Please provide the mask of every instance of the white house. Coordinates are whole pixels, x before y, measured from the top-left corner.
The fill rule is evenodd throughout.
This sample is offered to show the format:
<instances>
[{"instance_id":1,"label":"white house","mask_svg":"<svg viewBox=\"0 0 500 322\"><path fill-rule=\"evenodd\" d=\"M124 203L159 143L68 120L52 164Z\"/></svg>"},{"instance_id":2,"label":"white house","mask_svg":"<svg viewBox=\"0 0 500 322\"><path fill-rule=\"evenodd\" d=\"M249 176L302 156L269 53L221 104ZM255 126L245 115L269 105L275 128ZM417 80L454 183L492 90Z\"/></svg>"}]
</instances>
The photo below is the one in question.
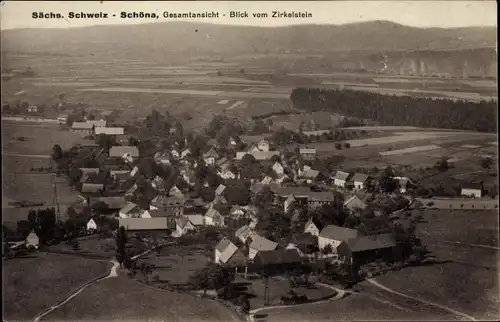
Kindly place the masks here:
<instances>
[{"instance_id":1,"label":"white house","mask_svg":"<svg viewBox=\"0 0 500 322\"><path fill-rule=\"evenodd\" d=\"M347 188L347 183L350 176L350 174L346 172L341 171L337 171L334 177L333 176L334 184L335 186L343 188Z\"/></svg>"},{"instance_id":2,"label":"white house","mask_svg":"<svg viewBox=\"0 0 500 322\"><path fill-rule=\"evenodd\" d=\"M181 216L175 220L176 222L176 230L175 235L178 237L182 236L186 234L191 231L193 231L196 229L194 225L190 222L188 218Z\"/></svg>"},{"instance_id":3,"label":"white house","mask_svg":"<svg viewBox=\"0 0 500 322\"><path fill-rule=\"evenodd\" d=\"M25 244L26 248L33 248L38 249L39 245L39 238L35 232L31 232L27 237L25 240Z\"/></svg>"},{"instance_id":4,"label":"white house","mask_svg":"<svg viewBox=\"0 0 500 322\"><path fill-rule=\"evenodd\" d=\"M279 162L275 162L273 166L272 165L272 170L279 176L283 175L284 173L284 168Z\"/></svg>"},{"instance_id":5,"label":"white house","mask_svg":"<svg viewBox=\"0 0 500 322\"><path fill-rule=\"evenodd\" d=\"M180 189L177 186L173 186L169 191L169 196L173 196L181 198L185 196L184 195Z\"/></svg>"},{"instance_id":6,"label":"white house","mask_svg":"<svg viewBox=\"0 0 500 322\"><path fill-rule=\"evenodd\" d=\"M239 251L238 247L231 242L228 238L224 237L215 247L215 254L214 263L221 265L233 265L237 267L239 266L243 266L246 264L246 260L243 254Z\"/></svg>"},{"instance_id":7,"label":"white house","mask_svg":"<svg viewBox=\"0 0 500 322\"><path fill-rule=\"evenodd\" d=\"M247 241L255 235L255 231L250 227L247 225L245 225L241 227L235 232L235 237L239 239L243 244L246 244Z\"/></svg>"},{"instance_id":8,"label":"white house","mask_svg":"<svg viewBox=\"0 0 500 322\"><path fill-rule=\"evenodd\" d=\"M180 157L180 154L178 150L176 149L172 149L170 152L170 153L172 157L177 159L178 158Z\"/></svg>"},{"instance_id":9,"label":"white house","mask_svg":"<svg viewBox=\"0 0 500 322\"><path fill-rule=\"evenodd\" d=\"M398 182L399 192L403 194L405 194L408 190L413 184L413 183L410 178L404 177L394 177L391 179L399 181Z\"/></svg>"},{"instance_id":10,"label":"white house","mask_svg":"<svg viewBox=\"0 0 500 322\"><path fill-rule=\"evenodd\" d=\"M218 158L219 158L219 154L218 153L214 147L213 146L210 150L203 154L203 158L205 162L205 164L210 165L214 165Z\"/></svg>"},{"instance_id":11,"label":"white house","mask_svg":"<svg viewBox=\"0 0 500 322\"><path fill-rule=\"evenodd\" d=\"M214 226L223 227L224 225L224 218L220 213L219 211L212 207L205 212L205 224L208 226Z\"/></svg>"},{"instance_id":12,"label":"white house","mask_svg":"<svg viewBox=\"0 0 500 322\"><path fill-rule=\"evenodd\" d=\"M261 151L263 151L268 152L270 148L269 142L266 140L260 140L262 141L258 142L257 148Z\"/></svg>"},{"instance_id":13,"label":"white house","mask_svg":"<svg viewBox=\"0 0 500 322\"><path fill-rule=\"evenodd\" d=\"M337 252L337 248L342 242L352 238L356 238L358 235L358 231L353 229L341 227L334 225L329 225L322 229L318 237L318 246L320 250L323 250L326 246L330 245L334 254Z\"/></svg>"},{"instance_id":14,"label":"white house","mask_svg":"<svg viewBox=\"0 0 500 322\"><path fill-rule=\"evenodd\" d=\"M91 218L88 222L86 226L87 227L87 231L93 231L97 230L97 225L95 221Z\"/></svg>"},{"instance_id":15,"label":"white house","mask_svg":"<svg viewBox=\"0 0 500 322\"><path fill-rule=\"evenodd\" d=\"M254 259L258 252L263 251L272 251L277 249L278 245L278 244L272 241L258 235L253 235L251 238L252 242L249 246L249 257L250 259Z\"/></svg>"},{"instance_id":16,"label":"white house","mask_svg":"<svg viewBox=\"0 0 500 322\"><path fill-rule=\"evenodd\" d=\"M482 198L483 194L483 187L482 183L470 183L468 184L464 184L461 189L461 196L477 198Z\"/></svg>"},{"instance_id":17,"label":"white house","mask_svg":"<svg viewBox=\"0 0 500 322\"><path fill-rule=\"evenodd\" d=\"M304 227L304 233L308 233L314 236L319 236L320 232L321 231L323 227L321 223L311 217L307 222Z\"/></svg>"}]
</instances>

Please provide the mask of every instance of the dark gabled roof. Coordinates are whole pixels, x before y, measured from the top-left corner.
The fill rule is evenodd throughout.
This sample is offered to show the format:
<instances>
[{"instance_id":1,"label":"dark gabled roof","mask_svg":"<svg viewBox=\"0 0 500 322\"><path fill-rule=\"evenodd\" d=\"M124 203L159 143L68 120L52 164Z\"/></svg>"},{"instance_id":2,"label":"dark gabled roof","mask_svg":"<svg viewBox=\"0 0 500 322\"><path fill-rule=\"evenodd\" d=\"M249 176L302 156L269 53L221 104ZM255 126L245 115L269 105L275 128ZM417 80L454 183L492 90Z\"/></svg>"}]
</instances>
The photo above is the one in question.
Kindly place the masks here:
<instances>
[{"instance_id":1,"label":"dark gabled roof","mask_svg":"<svg viewBox=\"0 0 500 322\"><path fill-rule=\"evenodd\" d=\"M152 218L166 217L170 217L175 216L175 213L172 208L167 208L165 209L160 209L152 210L148 210L149 213Z\"/></svg>"},{"instance_id":2,"label":"dark gabled roof","mask_svg":"<svg viewBox=\"0 0 500 322\"><path fill-rule=\"evenodd\" d=\"M355 173L352 179L353 182L359 182L363 183L367 181L369 177L370 176L360 173Z\"/></svg>"},{"instance_id":3,"label":"dark gabled roof","mask_svg":"<svg viewBox=\"0 0 500 322\"><path fill-rule=\"evenodd\" d=\"M483 185L482 182L472 182L470 183L466 183L462 184L462 189L466 189L481 190L483 189Z\"/></svg>"},{"instance_id":4,"label":"dark gabled roof","mask_svg":"<svg viewBox=\"0 0 500 322\"><path fill-rule=\"evenodd\" d=\"M276 249L278 250L266 251L259 251L254 258L254 262L259 265L274 265L293 264L297 264L303 262L297 250L293 249Z\"/></svg>"},{"instance_id":5,"label":"dark gabled roof","mask_svg":"<svg viewBox=\"0 0 500 322\"><path fill-rule=\"evenodd\" d=\"M359 228L359 229L367 235L373 235L391 233L392 231L392 227L390 223L384 218L378 217L374 217L376 218L361 218L361 224Z\"/></svg>"},{"instance_id":6,"label":"dark gabled roof","mask_svg":"<svg viewBox=\"0 0 500 322\"><path fill-rule=\"evenodd\" d=\"M396 242L392 234L379 234L381 235L366 236L355 238L350 239L343 241L352 252L359 252L380 249L391 248L396 246Z\"/></svg>"},{"instance_id":7,"label":"dark gabled roof","mask_svg":"<svg viewBox=\"0 0 500 322\"><path fill-rule=\"evenodd\" d=\"M352 238L356 238L359 234L357 230L342 227L334 225L328 225L320 232L319 237L330 238L328 239L339 240L347 240Z\"/></svg>"},{"instance_id":8,"label":"dark gabled roof","mask_svg":"<svg viewBox=\"0 0 500 322\"><path fill-rule=\"evenodd\" d=\"M93 206L101 202L105 204L106 204L109 209L120 209L125 206L127 202L123 196L115 196L113 197L104 197L90 198L90 205Z\"/></svg>"}]
</instances>

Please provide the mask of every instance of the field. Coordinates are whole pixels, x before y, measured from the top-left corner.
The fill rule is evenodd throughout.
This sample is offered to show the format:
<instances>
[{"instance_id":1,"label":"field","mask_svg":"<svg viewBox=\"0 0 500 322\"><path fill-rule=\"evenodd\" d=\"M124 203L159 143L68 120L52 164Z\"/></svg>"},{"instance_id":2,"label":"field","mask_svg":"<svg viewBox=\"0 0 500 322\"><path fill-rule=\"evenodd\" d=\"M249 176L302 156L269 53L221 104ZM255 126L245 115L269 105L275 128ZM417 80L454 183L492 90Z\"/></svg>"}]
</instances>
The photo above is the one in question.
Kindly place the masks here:
<instances>
[{"instance_id":1,"label":"field","mask_svg":"<svg viewBox=\"0 0 500 322\"><path fill-rule=\"evenodd\" d=\"M82 141L81 137L77 137L68 132L60 131L57 126L47 125L19 125L15 123L2 122L2 198L6 201L29 201L44 202L46 207L55 207L54 191L53 184L57 183L57 192L61 213L65 214L68 206L77 202L78 198L74 190L68 184L64 177L53 177L50 173L30 172L31 168L49 167L51 163L50 154L54 144L59 144L64 148L68 148L77 143ZM29 208L13 208L6 203L2 203L3 222L14 223L19 220L26 219ZM23 142L14 139L21 136L28 139Z\"/></svg>"},{"instance_id":2,"label":"field","mask_svg":"<svg viewBox=\"0 0 500 322\"><path fill-rule=\"evenodd\" d=\"M75 251L72 244L63 243L56 245L50 246L51 252L58 252L60 251L65 253L87 255L98 257L113 259L116 251L116 241L112 238L102 238L98 235L94 235L78 239L79 245L79 249Z\"/></svg>"},{"instance_id":3,"label":"field","mask_svg":"<svg viewBox=\"0 0 500 322\"><path fill-rule=\"evenodd\" d=\"M160 255L154 252L138 260L138 266L142 261L147 262L156 266L156 268L153 272L153 275L158 275L160 282L174 284L185 284L188 282L189 278L195 271L204 267L209 263L209 259L203 250L196 247L163 247L160 251Z\"/></svg>"},{"instance_id":4,"label":"field","mask_svg":"<svg viewBox=\"0 0 500 322\"><path fill-rule=\"evenodd\" d=\"M2 263L3 272L4 318L9 321L16 320L31 320L39 313L62 300L88 281L108 272L111 266L109 262L90 260L74 256L40 253L24 258L16 258Z\"/></svg>"},{"instance_id":5,"label":"field","mask_svg":"<svg viewBox=\"0 0 500 322\"><path fill-rule=\"evenodd\" d=\"M228 309L214 301L203 300L191 295L165 291L146 286L126 277L118 277L102 281L89 287L76 298L57 310L46 316L45 321L89 321L93 320L110 321L128 321L132 320L141 321L163 321L167 320L178 321L238 321L237 317Z\"/></svg>"},{"instance_id":6,"label":"field","mask_svg":"<svg viewBox=\"0 0 500 322\"><path fill-rule=\"evenodd\" d=\"M498 273L499 255L498 250L474 247L473 245L481 245L498 247L498 214L494 211L483 211L474 213L470 211L427 210L423 213L425 222L418 225L418 233L424 242L435 257L438 263L424 266L408 268L376 278L381 284L400 292L450 307L461 312L471 315L478 319L493 319L498 318L499 311L498 284Z\"/></svg>"}]
</instances>

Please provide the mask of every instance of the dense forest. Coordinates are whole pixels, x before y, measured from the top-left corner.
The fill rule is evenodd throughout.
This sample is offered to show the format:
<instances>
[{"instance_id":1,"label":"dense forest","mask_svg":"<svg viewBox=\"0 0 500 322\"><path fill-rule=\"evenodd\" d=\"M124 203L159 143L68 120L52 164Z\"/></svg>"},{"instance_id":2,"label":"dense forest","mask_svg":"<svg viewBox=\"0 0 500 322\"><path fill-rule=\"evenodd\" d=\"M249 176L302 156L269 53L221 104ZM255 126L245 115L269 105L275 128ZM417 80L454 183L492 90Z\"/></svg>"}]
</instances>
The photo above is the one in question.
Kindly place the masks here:
<instances>
[{"instance_id":1,"label":"dense forest","mask_svg":"<svg viewBox=\"0 0 500 322\"><path fill-rule=\"evenodd\" d=\"M456 101L441 99L437 100L429 98L418 98L407 96L394 96L356 91L295 88L290 95L295 108L307 110L311 112L318 111L325 111L363 119L372 119L385 126L410 126L467 130L483 132L496 132L497 126L497 101L482 101L478 103L462 101Z\"/></svg>"}]
</instances>

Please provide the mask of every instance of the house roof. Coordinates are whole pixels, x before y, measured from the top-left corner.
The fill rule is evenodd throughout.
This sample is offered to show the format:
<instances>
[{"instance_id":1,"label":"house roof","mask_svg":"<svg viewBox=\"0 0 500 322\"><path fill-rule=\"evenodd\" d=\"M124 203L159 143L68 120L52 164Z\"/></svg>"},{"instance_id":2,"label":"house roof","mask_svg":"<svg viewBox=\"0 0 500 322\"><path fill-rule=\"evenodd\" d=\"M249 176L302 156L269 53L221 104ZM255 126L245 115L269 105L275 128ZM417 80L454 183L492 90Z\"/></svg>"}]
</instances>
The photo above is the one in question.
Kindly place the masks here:
<instances>
[{"instance_id":1,"label":"house roof","mask_svg":"<svg viewBox=\"0 0 500 322\"><path fill-rule=\"evenodd\" d=\"M219 155L219 154L214 147L211 147L207 152L203 154L203 157L209 157L209 156L217 158Z\"/></svg>"},{"instance_id":2,"label":"house roof","mask_svg":"<svg viewBox=\"0 0 500 322\"><path fill-rule=\"evenodd\" d=\"M148 210L148 212L152 218L170 217L175 216L175 213L171 210L173 209L156 209L154 210Z\"/></svg>"},{"instance_id":3,"label":"house roof","mask_svg":"<svg viewBox=\"0 0 500 322\"><path fill-rule=\"evenodd\" d=\"M204 216L200 214L191 214L187 215L183 215L194 225L192 226L203 226L204 224Z\"/></svg>"},{"instance_id":4,"label":"house roof","mask_svg":"<svg viewBox=\"0 0 500 322\"><path fill-rule=\"evenodd\" d=\"M381 235L366 236L349 239L343 241L348 247L352 252L359 252L378 249L391 248L396 246L396 242L392 234L379 234Z\"/></svg>"},{"instance_id":5,"label":"house roof","mask_svg":"<svg viewBox=\"0 0 500 322\"><path fill-rule=\"evenodd\" d=\"M220 160L216 161L216 165L218 166L222 166L223 165L227 162L228 162L228 159L225 157L221 158Z\"/></svg>"},{"instance_id":6,"label":"house roof","mask_svg":"<svg viewBox=\"0 0 500 322\"><path fill-rule=\"evenodd\" d=\"M344 207L346 207L350 209L365 209L367 206L365 202L355 195L354 195L344 202Z\"/></svg>"},{"instance_id":7,"label":"house roof","mask_svg":"<svg viewBox=\"0 0 500 322\"><path fill-rule=\"evenodd\" d=\"M247 225L245 225L241 227L235 232L235 236L238 238L242 238L245 239L256 233Z\"/></svg>"},{"instance_id":8,"label":"house roof","mask_svg":"<svg viewBox=\"0 0 500 322\"><path fill-rule=\"evenodd\" d=\"M334 177L334 179L343 180L343 181L347 181L350 175L350 173L345 172L341 171L337 171Z\"/></svg>"},{"instance_id":9,"label":"house roof","mask_svg":"<svg viewBox=\"0 0 500 322\"><path fill-rule=\"evenodd\" d=\"M183 206L186 202L186 198L173 196L171 197L163 195L157 195L151 202L151 204L158 207L179 206Z\"/></svg>"},{"instance_id":10,"label":"house roof","mask_svg":"<svg viewBox=\"0 0 500 322\"><path fill-rule=\"evenodd\" d=\"M134 157L138 157L139 155L139 151L137 147L133 146L112 146L109 152L109 156L112 157L122 157L126 154L130 154L130 156Z\"/></svg>"},{"instance_id":11,"label":"house roof","mask_svg":"<svg viewBox=\"0 0 500 322\"><path fill-rule=\"evenodd\" d=\"M80 171L84 174L90 173L93 174L98 174L100 170L99 168L79 168Z\"/></svg>"},{"instance_id":12,"label":"house roof","mask_svg":"<svg viewBox=\"0 0 500 322\"><path fill-rule=\"evenodd\" d=\"M226 188L226 186L222 184L220 184L215 191L215 195L221 195L224 191Z\"/></svg>"},{"instance_id":13,"label":"house roof","mask_svg":"<svg viewBox=\"0 0 500 322\"><path fill-rule=\"evenodd\" d=\"M96 127L105 127L107 122L104 120L87 120L86 123L90 124Z\"/></svg>"},{"instance_id":14,"label":"house roof","mask_svg":"<svg viewBox=\"0 0 500 322\"><path fill-rule=\"evenodd\" d=\"M170 228L167 218L163 217L157 218L119 218L119 227L123 226L127 230L166 230Z\"/></svg>"},{"instance_id":15,"label":"house roof","mask_svg":"<svg viewBox=\"0 0 500 322\"><path fill-rule=\"evenodd\" d=\"M346 240L352 238L354 238L358 236L358 231L353 229L347 228L342 227L334 225L329 225L324 228L320 231L319 237L321 237L336 240Z\"/></svg>"},{"instance_id":16,"label":"house roof","mask_svg":"<svg viewBox=\"0 0 500 322\"><path fill-rule=\"evenodd\" d=\"M97 135L101 134L110 135L123 135L124 133L124 128L122 127L95 127L95 134Z\"/></svg>"},{"instance_id":17,"label":"house roof","mask_svg":"<svg viewBox=\"0 0 500 322\"><path fill-rule=\"evenodd\" d=\"M275 250L278 246L278 244L265 238L258 235L254 235L252 238L252 243L251 241L250 247L258 251L266 251Z\"/></svg>"},{"instance_id":18,"label":"house roof","mask_svg":"<svg viewBox=\"0 0 500 322\"><path fill-rule=\"evenodd\" d=\"M127 203L124 207L120 209L120 212L126 214L130 213L131 211L137 207L138 207L138 205L132 202L127 202Z\"/></svg>"},{"instance_id":19,"label":"house roof","mask_svg":"<svg viewBox=\"0 0 500 322\"><path fill-rule=\"evenodd\" d=\"M214 208L209 208L205 215L205 216L210 218L214 218L215 216L219 216L221 215L219 211L218 210Z\"/></svg>"},{"instance_id":20,"label":"house roof","mask_svg":"<svg viewBox=\"0 0 500 322\"><path fill-rule=\"evenodd\" d=\"M82 129L91 130L93 128L93 124L85 122L73 122L72 127L72 129Z\"/></svg>"},{"instance_id":21,"label":"house roof","mask_svg":"<svg viewBox=\"0 0 500 322\"><path fill-rule=\"evenodd\" d=\"M392 227L390 223L385 219L380 217L375 217L373 218L362 218L361 221L360 229L363 230L366 235L370 235L390 233L392 232Z\"/></svg>"},{"instance_id":22,"label":"house roof","mask_svg":"<svg viewBox=\"0 0 500 322\"><path fill-rule=\"evenodd\" d=\"M238 248L237 246L233 244L230 240L225 237L216 245L215 249L220 253L219 259L224 263L227 263L236 252L237 252Z\"/></svg>"},{"instance_id":23,"label":"house roof","mask_svg":"<svg viewBox=\"0 0 500 322\"><path fill-rule=\"evenodd\" d=\"M105 204L106 204L109 209L120 209L125 206L127 202L123 196L116 196L112 197L102 197L90 198L90 205L92 206L97 204L101 202Z\"/></svg>"},{"instance_id":24,"label":"house roof","mask_svg":"<svg viewBox=\"0 0 500 322\"><path fill-rule=\"evenodd\" d=\"M355 182L359 182L363 183L367 181L368 180L368 176L364 174L359 173L355 173L352 179Z\"/></svg>"},{"instance_id":25,"label":"house roof","mask_svg":"<svg viewBox=\"0 0 500 322\"><path fill-rule=\"evenodd\" d=\"M321 171L310 169L303 171L302 174L301 173L300 177L307 178L313 178L311 179L318 177L318 176L320 172Z\"/></svg>"},{"instance_id":26,"label":"house roof","mask_svg":"<svg viewBox=\"0 0 500 322\"><path fill-rule=\"evenodd\" d=\"M263 265L273 265L290 264L301 263L302 261L301 257L296 249L276 249L278 250L264 251L259 251L255 257L254 261L258 264Z\"/></svg>"},{"instance_id":27,"label":"house roof","mask_svg":"<svg viewBox=\"0 0 500 322\"><path fill-rule=\"evenodd\" d=\"M126 194L132 194L138 189L138 185L135 183L134 182L133 186L126 191Z\"/></svg>"},{"instance_id":28,"label":"house roof","mask_svg":"<svg viewBox=\"0 0 500 322\"><path fill-rule=\"evenodd\" d=\"M483 188L483 184L480 182L472 182L470 183L465 183L462 185L462 189L480 190L484 189Z\"/></svg>"},{"instance_id":29,"label":"house roof","mask_svg":"<svg viewBox=\"0 0 500 322\"><path fill-rule=\"evenodd\" d=\"M312 148L303 148L299 150L299 153L302 154L316 154L316 149Z\"/></svg>"},{"instance_id":30,"label":"house roof","mask_svg":"<svg viewBox=\"0 0 500 322\"><path fill-rule=\"evenodd\" d=\"M102 184L85 183L83 184L82 185L81 192L84 193L94 193L100 191L104 189L104 185Z\"/></svg>"}]
</instances>

